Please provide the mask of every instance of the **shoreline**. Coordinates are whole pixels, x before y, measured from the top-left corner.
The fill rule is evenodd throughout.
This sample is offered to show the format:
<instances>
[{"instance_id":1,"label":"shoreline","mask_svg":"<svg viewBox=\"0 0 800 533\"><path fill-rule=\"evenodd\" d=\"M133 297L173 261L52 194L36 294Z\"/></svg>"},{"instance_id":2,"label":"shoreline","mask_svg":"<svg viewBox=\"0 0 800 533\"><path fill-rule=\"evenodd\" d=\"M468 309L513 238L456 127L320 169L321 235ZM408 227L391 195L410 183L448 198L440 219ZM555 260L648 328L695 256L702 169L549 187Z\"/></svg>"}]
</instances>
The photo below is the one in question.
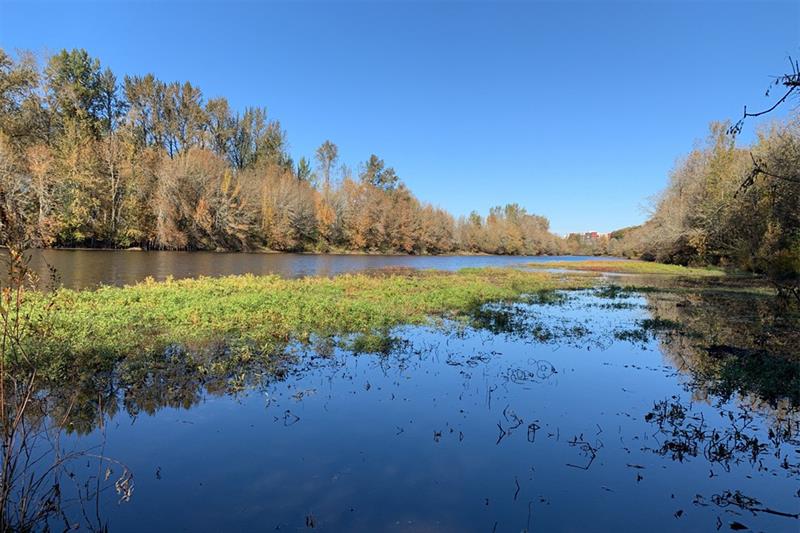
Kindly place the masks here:
<instances>
[{"instance_id":1,"label":"shoreline","mask_svg":"<svg viewBox=\"0 0 800 533\"><path fill-rule=\"evenodd\" d=\"M39 248L28 248L28 251L76 251L91 252L95 251L102 252L155 252L190 253L272 255L314 255L347 256L401 257L531 257L616 257L611 255L554 254L493 254L481 252L470 252L466 251L437 254L420 254L392 252L350 251L345 250L325 251L283 251L268 249L246 250L180 250L158 249L145 249L137 247L125 248L91 247L53 247ZM0 247L0 249L8 249L5 247Z\"/></svg>"},{"instance_id":2,"label":"shoreline","mask_svg":"<svg viewBox=\"0 0 800 533\"><path fill-rule=\"evenodd\" d=\"M560 254L494 254L479 252L456 252L437 254L419 254L392 252L379 252L338 250L325 252L321 251L282 251L269 249L247 250L235 251L231 250L179 250L157 249L145 249L137 247L125 248L90 247L48 247L42 248L36 247L25 250L29 252L60 251L101 252L138 252L153 253L162 252L191 254L198 253L218 254L271 255L304 255L337 256L395 257L541 257L586 257L615 259L619 260L628 258L610 255ZM0 250L7 250L6 246L0 246Z\"/></svg>"}]
</instances>

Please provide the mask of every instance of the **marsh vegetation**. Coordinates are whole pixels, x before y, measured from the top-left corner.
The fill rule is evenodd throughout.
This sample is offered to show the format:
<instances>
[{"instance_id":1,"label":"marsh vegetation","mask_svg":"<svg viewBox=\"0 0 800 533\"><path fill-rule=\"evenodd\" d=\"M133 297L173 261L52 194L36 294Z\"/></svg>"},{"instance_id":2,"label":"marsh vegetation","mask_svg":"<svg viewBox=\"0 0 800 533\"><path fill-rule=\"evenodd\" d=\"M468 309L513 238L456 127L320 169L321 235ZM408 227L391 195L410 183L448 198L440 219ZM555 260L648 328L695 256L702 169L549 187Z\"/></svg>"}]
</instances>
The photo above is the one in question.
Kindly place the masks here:
<instances>
[{"instance_id":1,"label":"marsh vegetation","mask_svg":"<svg viewBox=\"0 0 800 533\"><path fill-rule=\"evenodd\" d=\"M689 276L643 273L645 267L614 263L625 275L592 271L547 272L518 268L467 269L455 272L396 270L322 278L283 279L276 276L242 276L145 282L122 288L22 292L31 333L20 346L35 347L37 415L58 430L64 450L95 450L115 459L110 473L132 484L124 502L100 470L107 489L94 492L102 526L125 531L144 527L212 529L218 526L368 530L471 529L491 530L612 529L636 524L662 530L751 528L789 531L797 526L800 432L797 310L760 279L679 270ZM86 487L95 482L98 464L75 462L67 472ZM81 522L83 506L59 506L59 513L43 518L51 524ZM633 501L638 505L626 514L603 511ZM174 511L203 501L190 515Z\"/></svg>"},{"instance_id":2,"label":"marsh vegetation","mask_svg":"<svg viewBox=\"0 0 800 533\"><path fill-rule=\"evenodd\" d=\"M0 51L0 239L9 274L2 279L0 358L0 530L291 529L437 531L625 530L796 530L800 525L800 288L800 138L796 112L762 130L747 148L735 143L744 123L712 123L707 141L679 161L645 224L607 234L553 235L547 220L514 203L458 218L415 197L390 165L373 153L354 169L340 163L337 145L325 140L310 159L291 159L284 129L260 107L233 111L225 98L206 99L196 85L160 80L151 74L117 77L84 50L60 51L41 65L31 54ZM153 250L352 252L367 254L503 254L515 258L353 259L291 255L179 255L155 251L127 256L119 273L110 259L125 252L33 252L47 247L132 247ZM587 252L647 260L536 261L520 256ZM790 97L800 84L796 62L792 74L777 78ZM60 272L48 260L72 253ZM104 265L97 276L81 262Z\"/></svg>"}]
</instances>

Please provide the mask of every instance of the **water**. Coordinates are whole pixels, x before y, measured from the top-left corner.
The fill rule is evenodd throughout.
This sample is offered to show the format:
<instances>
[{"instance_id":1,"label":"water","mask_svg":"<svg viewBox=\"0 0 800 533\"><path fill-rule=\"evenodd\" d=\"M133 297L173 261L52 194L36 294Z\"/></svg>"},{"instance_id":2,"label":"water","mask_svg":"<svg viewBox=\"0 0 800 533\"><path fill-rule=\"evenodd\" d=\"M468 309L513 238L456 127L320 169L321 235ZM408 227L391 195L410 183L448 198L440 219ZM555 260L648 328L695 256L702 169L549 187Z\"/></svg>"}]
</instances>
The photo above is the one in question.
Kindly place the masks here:
<instances>
[{"instance_id":1,"label":"water","mask_svg":"<svg viewBox=\"0 0 800 533\"><path fill-rule=\"evenodd\" d=\"M735 491L760 501L755 507L793 513L800 511L798 413L745 380L729 395L699 371L715 361L698 347L699 339L641 326L656 314L700 326L710 323L700 315L705 309L724 321L724 314L702 297L580 291L565 294L566 301L486 307L467 325L399 328L385 340L386 353L357 353L325 340L290 347L278 368L252 369L220 380L182 371L185 354L177 348L140 378L128 368L108 387L84 381L86 405L75 406L66 446L81 449L104 442L103 453L124 463L135 475L132 500L121 504L112 488L101 496L100 516L115 531L290 531L312 528L328 531L727 531L733 523L764 531L798 531L797 519L735 506ZM96 461L75 463L76 480L97 474ZM732 319L728 343L749 332L740 320ZM100 409L106 412L104 428L96 427ZM756 309L758 302L743 302L745 309ZM111 481L123 470L114 464Z\"/></svg>"},{"instance_id":2,"label":"water","mask_svg":"<svg viewBox=\"0 0 800 533\"><path fill-rule=\"evenodd\" d=\"M50 267L54 268L61 283L66 287L79 289L103 284L119 286L138 282L150 277L160 281L171 275L175 279L202 276L217 276L243 274L276 274L287 277L318 275L328 276L346 272L360 271L390 267L400 267L424 269L455 270L467 267L503 266L533 262L563 260L582 260L588 258L579 256L554 257L498 256L414 256L302 254L230 253L200 252L82 250L49 250L37 250L32 253L31 268L42 280L50 279Z\"/></svg>"}]
</instances>

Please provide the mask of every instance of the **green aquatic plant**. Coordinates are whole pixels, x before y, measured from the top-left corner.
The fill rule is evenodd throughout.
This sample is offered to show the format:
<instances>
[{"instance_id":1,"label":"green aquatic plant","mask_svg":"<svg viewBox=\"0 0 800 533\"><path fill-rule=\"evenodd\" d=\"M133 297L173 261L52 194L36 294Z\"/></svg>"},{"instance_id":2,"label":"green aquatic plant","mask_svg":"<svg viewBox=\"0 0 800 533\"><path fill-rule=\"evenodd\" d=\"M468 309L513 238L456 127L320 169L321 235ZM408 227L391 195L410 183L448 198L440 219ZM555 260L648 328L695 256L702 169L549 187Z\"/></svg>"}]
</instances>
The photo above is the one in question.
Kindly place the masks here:
<instances>
[{"instance_id":1,"label":"green aquatic plant","mask_svg":"<svg viewBox=\"0 0 800 533\"><path fill-rule=\"evenodd\" d=\"M547 290L543 290L534 293L525 298L525 303L532 305L553 305L558 306L565 305L570 299L569 294L561 291Z\"/></svg>"},{"instance_id":2,"label":"green aquatic plant","mask_svg":"<svg viewBox=\"0 0 800 533\"><path fill-rule=\"evenodd\" d=\"M383 276L348 274L332 278L312 277L297 279L252 275L145 282L125 287L104 287L94 290L60 290L55 296L37 292L29 292L25 312L31 319L28 326L36 329L43 306L49 305L48 334L30 339L36 363L43 375L61 379L76 368L101 370L109 369L120 359L161 351L173 344L196 345L222 340L266 355L293 341L305 341L314 336L324 337L381 331L405 324L426 324L434 317L454 318L484 303L517 300L526 295L549 290L586 287L593 279L585 276L561 276L510 269L488 268L453 272L421 271Z\"/></svg>"},{"instance_id":3,"label":"green aquatic plant","mask_svg":"<svg viewBox=\"0 0 800 533\"><path fill-rule=\"evenodd\" d=\"M383 331L369 332L357 334L347 342L344 343L344 347L355 354L362 354L366 353L373 354L387 355L398 349L403 344L402 340L397 337L390 334L389 331Z\"/></svg>"},{"instance_id":4,"label":"green aquatic plant","mask_svg":"<svg viewBox=\"0 0 800 533\"><path fill-rule=\"evenodd\" d=\"M657 317L638 320L634 328L615 330L614 337L619 340L635 343L647 343L659 333L678 332L682 331L682 325L674 320L666 319L656 316Z\"/></svg>"},{"instance_id":5,"label":"green aquatic plant","mask_svg":"<svg viewBox=\"0 0 800 533\"><path fill-rule=\"evenodd\" d=\"M671 264L665 264L653 262L632 260L617 261L601 260L588 260L586 261L559 261L528 263L526 267L541 269L551 269L614 273L649 275L662 275L696 277L704 277L725 276L725 271L715 268L694 268Z\"/></svg>"}]
</instances>

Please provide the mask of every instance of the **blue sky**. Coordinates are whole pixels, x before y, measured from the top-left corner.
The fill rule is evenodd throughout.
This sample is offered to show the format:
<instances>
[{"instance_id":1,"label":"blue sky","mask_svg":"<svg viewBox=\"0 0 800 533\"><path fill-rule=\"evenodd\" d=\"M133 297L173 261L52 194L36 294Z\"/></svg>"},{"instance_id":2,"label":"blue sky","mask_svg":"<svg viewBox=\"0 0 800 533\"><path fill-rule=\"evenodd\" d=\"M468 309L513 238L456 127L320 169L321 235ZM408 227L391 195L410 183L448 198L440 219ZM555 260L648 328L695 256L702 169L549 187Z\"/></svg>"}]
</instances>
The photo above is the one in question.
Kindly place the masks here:
<instances>
[{"instance_id":1,"label":"blue sky","mask_svg":"<svg viewBox=\"0 0 800 533\"><path fill-rule=\"evenodd\" d=\"M43 53L78 47L86 49L119 75L153 73L166 81L188 80L202 88L205 97L226 96L236 109L249 105L265 106L287 131L293 157L309 156L325 138L338 143L343 160L353 167L374 152L387 161L420 198L460 215L475 209L485 214L492 205L514 202L549 218L555 232L609 230L642 222L647 199L662 189L676 160L706 134L708 121L738 117L745 103L753 109L769 102L763 95L771 77L786 70L788 55L800 56L800 2L484 2L139 2L0 2L0 46L8 50L28 49ZM744 140L751 136L755 122L748 125Z\"/></svg>"}]
</instances>

